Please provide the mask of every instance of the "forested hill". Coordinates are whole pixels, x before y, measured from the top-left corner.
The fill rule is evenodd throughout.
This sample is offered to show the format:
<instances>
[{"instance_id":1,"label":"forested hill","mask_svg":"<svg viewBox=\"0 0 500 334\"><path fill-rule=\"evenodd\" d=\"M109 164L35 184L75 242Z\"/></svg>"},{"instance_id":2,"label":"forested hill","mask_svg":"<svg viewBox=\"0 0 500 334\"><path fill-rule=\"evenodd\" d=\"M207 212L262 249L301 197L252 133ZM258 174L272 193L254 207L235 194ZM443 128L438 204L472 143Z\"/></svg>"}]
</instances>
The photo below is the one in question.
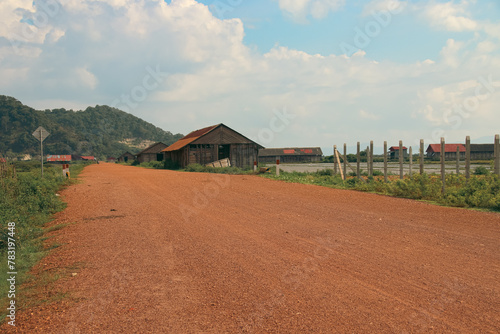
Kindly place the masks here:
<instances>
[{"instance_id":1,"label":"forested hill","mask_svg":"<svg viewBox=\"0 0 500 334\"><path fill-rule=\"evenodd\" d=\"M183 136L165 131L137 117L117 109L106 106L89 107L83 111L78 111L59 109L41 111L26 106L16 99L11 97L0 95L0 156L15 156L21 154L39 155L39 142L31 135L39 126L43 126L51 134L44 142L44 154L68 154L93 155L101 158L111 156L117 157L127 150L133 153L139 151L140 142L153 141L160 141L166 144L171 144Z\"/></svg>"}]
</instances>

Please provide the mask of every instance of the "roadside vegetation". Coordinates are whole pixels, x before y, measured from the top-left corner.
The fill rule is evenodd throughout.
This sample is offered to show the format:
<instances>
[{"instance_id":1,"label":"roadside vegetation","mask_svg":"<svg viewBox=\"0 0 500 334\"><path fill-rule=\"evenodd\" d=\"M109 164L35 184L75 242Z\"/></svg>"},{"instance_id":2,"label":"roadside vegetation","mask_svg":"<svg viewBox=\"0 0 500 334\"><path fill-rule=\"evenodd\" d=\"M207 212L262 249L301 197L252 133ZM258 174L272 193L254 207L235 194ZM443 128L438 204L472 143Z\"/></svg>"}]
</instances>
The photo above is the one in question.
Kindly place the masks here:
<instances>
[{"instance_id":1,"label":"roadside vegetation","mask_svg":"<svg viewBox=\"0 0 500 334\"><path fill-rule=\"evenodd\" d=\"M8 238L14 236L15 242L15 249L16 293L16 310L34 302L28 297L29 289L20 289L23 283L33 286L32 278L29 272L50 250L44 248L44 242L47 238L45 234L60 227L44 228L45 224L51 221L53 214L64 209L65 205L57 194L61 188L72 183L85 164L72 164L70 168L72 179L68 180L62 174L61 165L44 165L44 179L41 178L40 167L39 163L33 162L19 162L12 165L3 165L0 174L0 289L0 322L5 320L8 297L9 286L6 273L13 270L8 270L7 261ZM15 229L9 230L8 223L15 222Z\"/></svg>"},{"instance_id":2,"label":"roadside vegetation","mask_svg":"<svg viewBox=\"0 0 500 334\"><path fill-rule=\"evenodd\" d=\"M276 176L274 166L270 173L262 174L267 178L282 181L317 185L342 189L348 189L376 193L391 196L427 201L446 206L483 209L495 211L500 211L500 180L498 176L491 174L485 167L478 167L467 181L464 175L448 174L446 178L445 194L441 192L442 185L440 176L435 174L415 174L411 177L406 177L401 181L398 176L389 176L389 182L384 182L383 176L365 177L366 183L351 174L345 181L338 174L334 175L332 170L323 170L313 173L288 172L280 171L280 176Z\"/></svg>"}]
</instances>

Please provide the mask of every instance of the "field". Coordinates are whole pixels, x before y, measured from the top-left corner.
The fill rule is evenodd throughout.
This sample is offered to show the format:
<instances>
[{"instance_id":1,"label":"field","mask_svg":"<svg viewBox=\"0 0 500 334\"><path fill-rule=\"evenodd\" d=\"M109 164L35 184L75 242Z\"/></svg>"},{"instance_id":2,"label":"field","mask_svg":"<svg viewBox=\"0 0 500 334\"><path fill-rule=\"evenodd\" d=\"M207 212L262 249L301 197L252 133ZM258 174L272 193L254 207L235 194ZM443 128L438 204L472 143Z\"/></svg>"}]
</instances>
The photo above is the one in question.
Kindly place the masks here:
<instances>
[{"instance_id":1,"label":"field","mask_svg":"<svg viewBox=\"0 0 500 334\"><path fill-rule=\"evenodd\" d=\"M325 169L334 169L334 163L305 163L303 164L280 164L280 169L289 172L316 172ZM429 174L435 173L437 174L441 172L439 163L426 163L424 166L425 172ZM390 174L399 175L400 168L398 162L388 162L388 173ZM456 173L456 162L447 161L446 164L445 169L447 173ZM477 163L471 163L471 172L480 167L484 167L491 171L491 164ZM383 172L384 165L383 162L374 162L374 170ZM412 172L415 173L419 172L419 167L418 163L414 163L412 167ZM409 164L407 161L404 165L404 174L409 174ZM465 163L461 161L460 166L461 173L464 173L465 169ZM367 162L361 164L361 169L365 171L367 170ZM352 167L356 168L356 163L351 163ZM268 164L268 166L275 166L275 164ZM348 173L352 171L348 166Z\"/></svg>"},{"instance_id":2,"label":"field","mask_svg":"<svg viewBox=\"0 0 500 334\"><path fill-rule=\"evenodd\" d=\"M60 195L68 205L47 227L65 225L48 233L47 246L58 244L33 270L33 275L38 276L65 268L60 279L38 290L37 298L43 299L55 294L66 297L25 308L19 312L17 330L21 332L82 332L255 333L353 332L376 333L443 333L500 332L500 317L496 307L500 302L498 285L500 244L500 214L436 206L421 202L355 191L276 181L252 175L229 175L149 169L111 164L86 166L80 182L63 190Z\"/></svg>"}]
</instances>

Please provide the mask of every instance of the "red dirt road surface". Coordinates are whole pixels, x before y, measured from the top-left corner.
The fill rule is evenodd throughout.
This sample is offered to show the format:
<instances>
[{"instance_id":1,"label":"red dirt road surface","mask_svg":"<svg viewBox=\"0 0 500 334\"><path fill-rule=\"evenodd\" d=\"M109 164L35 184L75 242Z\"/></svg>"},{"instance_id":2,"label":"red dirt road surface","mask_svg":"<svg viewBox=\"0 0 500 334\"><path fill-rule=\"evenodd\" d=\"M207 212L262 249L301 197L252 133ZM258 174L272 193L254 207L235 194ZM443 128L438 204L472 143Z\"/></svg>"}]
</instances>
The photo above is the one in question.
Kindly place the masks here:
<instances>
[{"instance_id":1,"label":"red dirt road surface","mask_svg":"<svg viewBox=\"0 0 500 334\"><path fill-rule=\"evenodd\" d=\"M64 190L62 195L68 206L52 224L71 223L66 227L54 232L51 241L62 244L40 263L38 271L76 266L80 268L55 282L52 293L69 293L65 299L20 312L16 319L18 332L43 333L432 333L500 333L500 215L435 206L419 202L364 193L273 181L253 176L235 176L188 173L106 164L86 166L79 183Z\"/></svg>"}]
</instances>

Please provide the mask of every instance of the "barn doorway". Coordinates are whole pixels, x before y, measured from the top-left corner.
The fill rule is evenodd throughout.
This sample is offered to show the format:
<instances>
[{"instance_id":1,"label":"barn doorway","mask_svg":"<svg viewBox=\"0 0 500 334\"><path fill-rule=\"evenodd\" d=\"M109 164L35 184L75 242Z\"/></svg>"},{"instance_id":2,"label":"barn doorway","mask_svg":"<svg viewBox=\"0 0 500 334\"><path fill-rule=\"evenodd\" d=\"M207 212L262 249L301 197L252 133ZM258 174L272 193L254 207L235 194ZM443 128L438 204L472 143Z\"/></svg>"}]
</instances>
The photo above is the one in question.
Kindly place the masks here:
<instances>
[{"instance_id":1,"label":"barn doorway","mask_svg":"<svg viewBox=\"0 0 500 334\"><path fill-rule=\"evenodd\" d=\"M219 145L218 160L227 159L225 158L230 158L230 145Z\"/></svg>"}]
</instances>

